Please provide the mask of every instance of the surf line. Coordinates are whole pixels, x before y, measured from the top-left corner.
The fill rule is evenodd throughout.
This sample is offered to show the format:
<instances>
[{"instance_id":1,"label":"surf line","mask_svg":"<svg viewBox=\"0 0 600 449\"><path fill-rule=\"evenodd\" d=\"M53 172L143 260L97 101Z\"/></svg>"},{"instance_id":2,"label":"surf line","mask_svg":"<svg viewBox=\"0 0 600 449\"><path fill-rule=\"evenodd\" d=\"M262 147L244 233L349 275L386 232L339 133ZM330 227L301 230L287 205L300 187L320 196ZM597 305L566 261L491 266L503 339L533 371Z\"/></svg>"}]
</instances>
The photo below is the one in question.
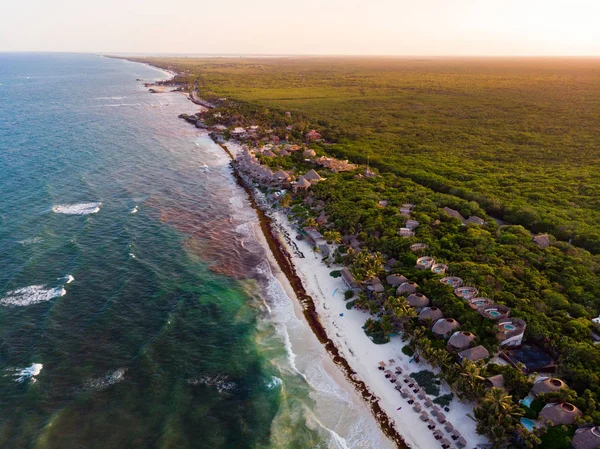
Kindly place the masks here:
<instances>
[{"instance_id":1,"label":"surf line","mask_svg":"<svg viewBox=\"0 0 600 449\"><path fill-rule=\"evenodd\" d=\"M242 176L238 173L236 168L232 165L232 173L240 187L246 191L251 205L258 217L261 229L272 253L279 267L288 280L302 306L303 313L314 334L323 345L334 361L343 371L347 380L359 391L384 433L389 438L397 445L398 449L409 449L409 447L394 426L392 421L380 405L378 399L369 389L341 354L332 340L328 337L327 332L321 322L312 297L308 295L300 278L297 274L294 265L286 251L281 245L273 229L272 221L259 206L254 197L252 187L246 183ZM226 145L215 141L228 155L233 162L234 156Z\"/></svg>"}]
</instances>

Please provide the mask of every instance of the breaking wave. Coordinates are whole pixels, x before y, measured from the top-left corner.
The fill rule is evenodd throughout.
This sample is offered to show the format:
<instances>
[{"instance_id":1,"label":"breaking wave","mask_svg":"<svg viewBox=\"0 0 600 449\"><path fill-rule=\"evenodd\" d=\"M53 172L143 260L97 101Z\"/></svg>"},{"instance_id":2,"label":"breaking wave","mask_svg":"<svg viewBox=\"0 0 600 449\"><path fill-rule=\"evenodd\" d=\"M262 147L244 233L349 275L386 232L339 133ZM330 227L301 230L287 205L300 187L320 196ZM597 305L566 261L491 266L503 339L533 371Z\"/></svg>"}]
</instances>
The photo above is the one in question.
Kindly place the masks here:
<instances>
[{"instance_id":1,"label":"breaking wave","mask_svg":"<svg viewBox=\"0 0 600 449\"><path fill-rule=\"evenodd\" d=\"M92 378L85 382L84 386L87 388L97 390L102 390L107 388L123 380L125 375L126 369L124 368L120 368L112 372L109 372L105 375L101 377L96 378Z\"/></svg>"},{"instance_id":2,"label":"breaking wave","mask_svg":"<svg viewBox=\"0 0 600 449\"><path fill-rule=\"evenodd\" d=\"M219 374L214 376L203 376L196 378L186 380L191 385L202 385L211 386L215 387L220 394L228 393L230 391L236 388L236 383L229 380L227 376Z\"/></svg>"},{"instance_id":3,"label":"breaking wave","mask_svg":"<svg viewBox=\"0 0 600 449\"><path fill-rule=\"evenodd\" d=\"M32 305L48 301L65 295L66 291L63 285L71 283L74 279L72 275L68 275L59 279L63 281L58 287L50 288L45 285L32 285L7 292L5 296L0 301L0 305L7 306L13 306L20 307Z\"/></svg>"},{"instance_id":4,"label":"breaking wave","mask_svg":"<svg viewBox=\"0 0 600 449\"><path fill-rule=\"evenodd\" d=\"M40 237L32 237L30 238L18 241L19 244L26 245L34 244L42 242L44 240Z\"/></svg>"},{"instance_id":5,"label":"breaking wave","mask_svg":"<svg viewBox=\"0 0 600 449\"><path fill-rule=\"evenodd\" d=\"M30 366L26 368L20 369L13 369L14 373L11 375L17 378L14 380L17 382L24 382L30 379L32 383L36 383L36 376L40 373L44 365L39 363L35 363Z\"/></svg>"},{"instance_id":6,"label":"breaking wave","mask_svg":"<svg viewBox=\"0 0 600 449\"><path fill-rule=\"evenodd\" d=\"M136 214L138 211L138 207L137 205L131 210L130 214Z\"/></svg>"},{"instance_id":7,"label":"breaking wave","mask_svg":"<svg viewBox=\"0 0 600 449\"><path fill-rule=\"evenodd\" d=\"M89 203L85 203L56 205L51 208L54 213L58 213L70 215L86 215L93 214L99 212L102 202L91 202Z\"/></svg>"}]
</instances>

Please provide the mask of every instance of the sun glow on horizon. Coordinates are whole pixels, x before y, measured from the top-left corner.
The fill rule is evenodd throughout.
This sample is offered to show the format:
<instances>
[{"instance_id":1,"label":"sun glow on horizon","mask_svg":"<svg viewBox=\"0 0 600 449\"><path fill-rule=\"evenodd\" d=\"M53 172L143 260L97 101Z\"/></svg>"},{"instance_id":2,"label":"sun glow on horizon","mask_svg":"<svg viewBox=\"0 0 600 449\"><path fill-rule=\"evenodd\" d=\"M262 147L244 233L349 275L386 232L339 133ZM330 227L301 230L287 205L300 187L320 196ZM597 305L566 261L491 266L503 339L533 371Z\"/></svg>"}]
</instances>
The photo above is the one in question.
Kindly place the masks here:
<instances>
[{"instance_id":1,"label":"sun glow on horizon","mask_svg":"<svg viewBox=\"0 0 600 449\"><path fill-rule=\"evenodd\" d=\"M81 2L77 0L32 0L28 2L8 2L0 19L0 50L166 53L267 54L354 54L377 55L531 55L600 56L600 0L420 0L372 0L367 3L361 0L304 0L300 2L273 0L223 0L219 2L180 0L175 8L166 6L162 0L105 0L101 2Z\"/></svg>"}]
</instances>

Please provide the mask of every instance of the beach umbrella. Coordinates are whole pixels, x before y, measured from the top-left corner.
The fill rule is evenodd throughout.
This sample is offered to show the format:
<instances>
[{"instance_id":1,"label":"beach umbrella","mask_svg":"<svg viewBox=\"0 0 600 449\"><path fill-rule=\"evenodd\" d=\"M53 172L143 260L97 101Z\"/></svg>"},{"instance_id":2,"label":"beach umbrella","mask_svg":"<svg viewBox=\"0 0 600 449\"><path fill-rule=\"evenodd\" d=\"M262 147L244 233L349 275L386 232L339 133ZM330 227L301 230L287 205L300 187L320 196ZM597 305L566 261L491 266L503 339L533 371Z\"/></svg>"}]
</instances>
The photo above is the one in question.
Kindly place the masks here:
<instances>
[{"instance_id":1,"label":"beach umbrella","mask_svg":"<svg viewBox=\"0 0 600 449\"><path fill-rule=\"evenodd\" d=\"M413 406L413 410L417 412L420 412L422 409L420 404L419 403L415 403Z\"/></svg>"},{"instance_id":2,"label":"beach umbrella","mask_svg":"<svg viewBox=\"0 0 600 449\"><path fill-rule=\"evenodd\" d=\"M418 396L418 398L422 400L426 399L427 396L426 395L423 391L419 391Z\"/></svg>"},{"instance_id":3,"label":"beach umbrella","mask_svg":"<svg viewBox=\"0 0 600 449\"><path fill-rule=\"evenodd\" d=\"M441 413L437 415L437 421L441 424L447 423L446 422L445 415Z\"/></svg>"},{"instance_id":4,"label":"beach umbrella","mask_svg":"<svg viewBox=\"0 0 600 449\"><path fill-rule=\"evenodd\" d=\"M429 419L429 417L427 413L428 412L422 411L420 415L420 419L425 422Z\"/></svg>"},{"instance_id":5,"label":"beach umbrella","mask_svg":"<svg viewBox=\"0 0 600 449\"><path fill-rule=\"evenodd\" d=\"M467 445L467 441L462 437L460 437L457 442L456 445L462 448L466 446Z\"/></svg>"},{"instance_id":6,"label":"beach umbrella","mask_svg":"<svg viewBox=\"0 0 600 449\"><path fill-rule=\"evenodd\" d=\"M454 429L453 425L449 422L447 422L444 426L445 430L450 433L453 431L454 431Z\"/></svg>"}]
</instances>

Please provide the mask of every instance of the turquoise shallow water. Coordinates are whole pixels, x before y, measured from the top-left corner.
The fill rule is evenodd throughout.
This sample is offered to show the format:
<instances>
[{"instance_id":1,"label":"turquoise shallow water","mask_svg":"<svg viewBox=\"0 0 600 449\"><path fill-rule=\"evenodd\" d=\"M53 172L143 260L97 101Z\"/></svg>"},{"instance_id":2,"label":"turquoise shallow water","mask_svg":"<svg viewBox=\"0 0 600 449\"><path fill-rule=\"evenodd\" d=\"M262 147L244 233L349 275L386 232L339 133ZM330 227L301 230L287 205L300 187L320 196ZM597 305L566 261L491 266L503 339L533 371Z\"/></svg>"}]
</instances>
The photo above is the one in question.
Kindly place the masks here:
<instances>
[{"instance_id":1,"label":"turquoise shallow water","mask_svg":"<svg viewBox=\"0 0 600 449\"><path fill-rule=\"evenodd\" d=\"M227 158L219 147L176 116L196 109L181 93L150 95L138 80L165 78L165 74L143 65L89 55L0 54L0 449L180 448L385 448L390 446L365 408L339 379L333 379L331 361L274 277L255 235L256 216L231 175Z\"/></svg>"}]
</instances>

